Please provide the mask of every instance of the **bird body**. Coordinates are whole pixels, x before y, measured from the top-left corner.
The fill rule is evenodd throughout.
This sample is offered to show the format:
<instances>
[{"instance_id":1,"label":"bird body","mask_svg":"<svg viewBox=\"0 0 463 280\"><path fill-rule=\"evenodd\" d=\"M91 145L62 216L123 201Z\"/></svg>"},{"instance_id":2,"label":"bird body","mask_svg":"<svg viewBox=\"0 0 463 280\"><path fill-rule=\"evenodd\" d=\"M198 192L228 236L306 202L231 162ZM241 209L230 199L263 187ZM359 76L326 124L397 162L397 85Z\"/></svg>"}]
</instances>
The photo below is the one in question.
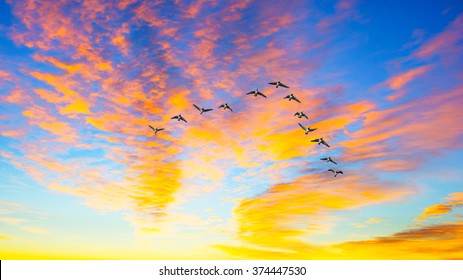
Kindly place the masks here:
<instances>
[{"instance_id":1,"label":"bird body","mask_svg":"<svg viewBox=\"0 0 463 280\"><path fill-rule=\"evenodd\" d=\"M334 160L333 161L331 157L325 157L327 158L322 158L319 160L323 160L327 162L331 162L337 165L337 164Z\"/></svg>"},{"instance_id":2,"label":"bird body","mask_svg":"<svg viewBox=\"0 0 463 280\"><path fill-rule=\"evenodd\" d=\"M172 119L176 119L178 121L183 121L187 123L187 120L180 114L171 118Z\"/></svg>"},{"instance_id":3,"label":"bird body","mask_svg":"<svg viewBox=\"0 0 463 280\"><path fill-rule=\"evenodd\" d=\"M302 110L301 112L297 112L293 115L296 116L299 118L303 118L304 116L307 120L308 118L308 117Z\"/></svg>"},{"instance_id":4,"label":"bird body","mask_svg":"<svg viewBox=\"0 0 463 280\"><path fill-rule=\"evenodd\" d=\"M156 135L157 133L158 132L164 130L164 128L156 128L158 127L155 128L150 125L148 125L155 133Z\"/></svg>"},{"instance_id":5,"label":"bird body","mask_svg":"<svg viewBox=\"0 0 463 280\"><path fill-rule=\"evenodd\" d=\"M288 99L289 101L294 100L299 103L301 103L301 101L296 97L292 94L290 94L286 96L285 95L284 99Z\"/></svg>"},{"instance_id":6,"label":"bird body","mask_svg":"<svg viewBox=\"0 0 463 280\"><path fill-rule=\"evenodd\" d=\"M246 93L247 95L251 95L251 94L255 96L256 97L259 95L265 98L266 98L268 97L261 92L257 90L259 89L256 89L256 90Z\"/></svg>"},{"instance_id":7,"label":"bird body","mask_svg":"<svg viewBox=\"0 0 463 280\"><path fill-rule=\"evenodd\" d=\"M323 136L322 138L319 138L311 140L311 142L315 142L319 144L318 145L322 144L328 147L331 147L323 140Z\"/></svg>"},{"instance_id":8,"label":"bird body","mask_svg":"<svg viewBox=\"0 0 463 280\"><path fill-rule=\"evenodd\" d=\"M205 109L204 107L200 108L200 107L194 104L192 105L201 113L199 114L203 114L205 112L211 111L214 109Z\"/></svg>"},{"instance_id":9,"label":"bird body","mask_svg":"<svg viewBox=\"0 0 463 280\"><path fill-rule=\"evenodd\" d=\"M223 110L229 109L232 113L233 111L229 105L227 104L229 103L225 103L221 105L217 108L223 108Z\"/></svg>"},{"instance_id":10,"label":"bird body","mask_svg":"<svg viewBox=\"0 0 463 280\"><path fill-rule=\"evenodd\" d=\"M276 88L281 87L290 88L279 81L276 82L269 82L269 84L277 86L276 87Z\"/></svg>"},{"instance_id":11,"label":"bird body","mask_svg":"<svg viewBox=\"0 0 463 280\"><path fill-rule=\"evenodd\" d=\"M298 123L300 127L304 130L306 135L310 132L314 131L318 128L314 128L306 127L303 125L299 123Z\"/></svg>"},{"instance_id":12,"label":"bird body","mask_svg":"<svg viewBox=\"0 0 463 280\"><path fill-rule=\"evenodd\" d=\"M329 169L328 171L332 172L334 175L334 177L337 177L338 174L343 174L343 171L339 170Z\"/></svg>"}]
</instances>

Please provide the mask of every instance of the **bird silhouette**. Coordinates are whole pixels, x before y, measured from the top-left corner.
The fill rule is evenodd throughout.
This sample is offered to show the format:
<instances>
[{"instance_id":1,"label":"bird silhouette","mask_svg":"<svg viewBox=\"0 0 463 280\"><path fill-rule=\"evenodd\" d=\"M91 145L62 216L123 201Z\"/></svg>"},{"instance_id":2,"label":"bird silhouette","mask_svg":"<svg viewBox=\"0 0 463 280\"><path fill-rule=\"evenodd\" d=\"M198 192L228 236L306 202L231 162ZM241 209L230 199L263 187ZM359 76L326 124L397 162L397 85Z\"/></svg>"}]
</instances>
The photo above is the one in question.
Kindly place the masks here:
<instances>
[{"instance_id":1,"label":"bird silhouette","mask_svg":"<svg viewBox=\"0 0 463 280\"><path fill-rule=\"evenodd\" d=\"M247 95L251 95L251 94L255 96L256 97L259 95L265 98L266 98L268 97L261 92L257 90L259 89L256 89L256 90L246 93Z\"/></svg>"},{"instance_id":2,"label":"bird silhouette","mask_svg":"<svg viewBox=\"0 0 463 280\"><path fill-rule=\"evenodd\" d=\"M223 108L223 110L229 109L232 113L233 111L229 105L227 104L229 103L225 103L221 105L217 108Z\"/></svg>"},{"instance_id":3,"label":"bird silhouette","mask_svg":"<svg viewBox=\"0 0 463 280\"><path fill-rule=\"evenodd\" d=\"M293 115L296 116L299 118L303 118L303 117L307 119L308 119L308 117L302 110L301 112L297 112Z\"/></svg>"},{"instance_id":4,"label":"bird silhouette","mask_svg":"<svg viewBox=\"0 0 463 280\"><path fill-rule=\"evenodd\" d=\"M211 111L214 109L206 109L203 107L201 108L194 104L192 105L201 113L199 114L203 114L205 112Z\"/></svg>"},{"instance_id":5,"label":"bird silhouette","mask_svg":"<svg viewBox=\"0 0 463 280\"><path fill-rule=\"evenodd\" d=\"M155 133L156 135L157 133L158 132L164 130L164 128L154 128L150 125L148 125Z\"/></svg>"},{"instance_id":6,"label":"bird silhouette","mask_svg":"<svg viewBox=\"0 0 463 280\"><path fill-rule=\"evenodd\" d=\"M331 157L327 157L319 159L327 162L331 162L337 165L337 164L334 160L333 161Z\"/></svg>"},{"instance_id":7,"label":"bird silhouette","mask_svg":"<svg viewBox=\"0 0 463 280\"><path fill-rule=\"evenodd\" d=\"M292 94L290 94L286 96L285 95L284 99L288 99L289 101L294 100L299 103L301 103L301 101Z\"/></svg>"},{"instance_id":8,"label":"bird silhouette","mask_svg":"<svg viewBox=\"0 0 463 280\"><path fill-rule=\"evenodd\" d=\"M328 171L332 172L334 175L334 177L337 177L338 174L344 174L343 171L339 170L329 169Z\"/></svg>"},{"instance_id":9,"label":"bird silhouette","mask_svg":"<svg viewBox=\"0 0 463 280\"><path fill-rule=\"evenodd\" d=\"M177 119L177 121L185 121L183 122L187 123L187 120L180 114L171 118L172 119Z\"/></svg>"},{"instance_id":10,"label":"bird silhouette","mask_svg":"<svg viewBox=\"0 0 463 280\"><path fill-rule=\"evenodd\" d=\"M304 130L306 135L310 132L314 131L318 128L314 128L306 127L303 125L299 123L298 123L300 127Z\"/></svg>"},{"instance_id":11,"label":"bird silhouette","mask_svg":"<svg viewBox=\"0 0 463 280\"><path fill-rule=\"evenodd\" d=\"M322 144L328 147L331 147L323 140L323 136L322 138L319 138L311 140L311 142L317 142L319 146L321 144Z\"/></svg>"},{"instance_id":12,"label":"bird silhouette","mask_svg":"<svg viewBox=\"0 0 463 280\"><path fill-rule=\"evenodd\" d=\"M270 85L274 85L277 87L275 88L281 87L288 88L290 88L279 81L276 82L269 82Z\"/></svg>"}]
</instances>

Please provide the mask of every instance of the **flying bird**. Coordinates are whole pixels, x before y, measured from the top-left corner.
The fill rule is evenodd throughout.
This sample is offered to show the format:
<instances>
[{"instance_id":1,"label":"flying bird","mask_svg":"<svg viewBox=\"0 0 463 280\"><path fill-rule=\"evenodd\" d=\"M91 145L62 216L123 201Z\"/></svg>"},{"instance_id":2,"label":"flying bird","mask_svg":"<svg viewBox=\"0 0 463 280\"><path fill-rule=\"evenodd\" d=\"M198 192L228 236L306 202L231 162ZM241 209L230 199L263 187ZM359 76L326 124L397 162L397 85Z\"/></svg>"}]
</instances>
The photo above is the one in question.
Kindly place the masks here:
<instances>
[{"instance_id":1,"label":"flying bird","mask_svg":"<svg viewBox=\"0 0 463 280\"><path fill-rule=\"evenodd\" d=\"M324 158L319 159L327 162L331 162L337 165L337 164L331 157L327 157L325 158Z\"/></svg>"},{"instance_id":2,"label":"flying bird","mask_svg":"<svg viewBox=\"0 0 463 280\"><path fill-rule=\"evenodd\" d=\"M331 147L323 140L323 136L322 138L318 138L310 141L313 142L317 142L319 146L321 144L322 144L328 147Z\"/></svg>"},{"instance_id":3,"label":"flying bird","mask_svg":"<svg viewBox=\"0 0 463 280\"><path fill-rule=\"evenodd\" d=\"M299 103L300 103L302 102L298 99L292 94L285 96L284 99L288 99L289 101L294 100Z\"/></svg>"},{"instance_id":4,"label":"flying bird","mask_svg":"<svg viewBox=\"0 0 463 280\"><path fill-rule=\"evenodd\" d=\"M158 132L164 130L164 128L154 128L150 125L148 125L155 133L156 135L157 133Z\"/></svg>"},{"instance_id":5,"label":"flying bird","mask_svg":"<svg viewBox=\"0 0 463 280\"><path fill-rule=\"evenodd\" d=\"M226 103L221 105L217 108L223 108L223 110L229 109L232 113L233 111L229 105L227 104L229 103Z\"/></svg>"},{"instance_id":6,"label":"flying bird","mask_svg":"<svg viewBox=\"0 0 463 280\"><path fill-rule=\"evenodd\" d=\"M296 116L299 118L303 118L304 116L307 120L308 118L308 117L302 110L301 112L297 112L293 115Z\"/></svg>"},{"instance_id":7,"label":"flying bird","mask_svg":"<svg viewBox=\"0 0 463 280\"><path fill-rule=\"evenodd\" d=\"M299 123L298 123L300 127L304 130L306 135L310 132L314 131L318 128L312 128L308 127L308 128L303 125Z\"/></svg>"},{"instance_id":8,"label":"flying bird","mask_svg":"<svg viewBox=\"0 0 463 280\"><path fill-rule=\"evenodd\" d=\"M177 121L183 121L187 123L186 118L185 120L181 114L178 115L171 118L172 119L177 119Z\"/></svg>"},{"instance_id":9,"label":"flying bird","mask_svg":"<svg viewBox=\"0 0 463 280\"><path fill-rule=\"evenodd\" d=\"M336 177L337 177L338 174L343 174L343 171L339 170L330 169L327 171L333 172L335 178Z\"/></svg>"},{"instance_id":10,"label":"flying bird","mask_svg":"<svg viewBox=\"0 0 463 280\"><path fill-rule=\"evenodd\" d=\"M193 104L193 106L201 113L199 114L203 114L205 112L211 111L214 109L205 109L204 107L202 108L198 107L197 105Z\"/></svg>"},{"instance_id":11,"label":"flying bird","mask_svg":"<svg viewBox=\"0 0 463 280\"><path fill-rule=\"evenodd\" d=\"M280 87L288 88L290 88L279 81L275 82L269 82L269 84L277 86L276 87L277 89L280 85Z\"/></svg>"},{"instance_id":12,"label":"flying bird","mask_svg":"<svg viewBox=\"0 0 463 280\"><path fill-rule=\"evenodd\" d=\"M256 97L259 95L265 98L266 98L268 97L261 92L257 90L259 89L256 89L256 90L246 93L247 95L251 95L251 94L255 96Z\"/></svg>"}]
</instances>

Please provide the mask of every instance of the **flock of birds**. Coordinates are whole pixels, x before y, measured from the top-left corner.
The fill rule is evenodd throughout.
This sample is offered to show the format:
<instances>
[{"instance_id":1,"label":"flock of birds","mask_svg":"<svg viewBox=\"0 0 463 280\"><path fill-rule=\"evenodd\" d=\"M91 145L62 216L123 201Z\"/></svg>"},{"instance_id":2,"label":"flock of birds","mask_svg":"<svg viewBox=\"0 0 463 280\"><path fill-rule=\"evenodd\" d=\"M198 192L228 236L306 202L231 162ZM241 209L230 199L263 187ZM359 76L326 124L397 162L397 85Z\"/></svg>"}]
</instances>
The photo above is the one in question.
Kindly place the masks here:
<instances>
[{"instance_id":1,"label":"flock of birds","mask_svg":"<svg viewBox=\"0 0 463 280\"><path fill-rule=\"evenodd\" d=\"M266 98L268 97L257 89L250 92L246 93L246 95L252 95L256 97L260 96ZM323 144L327 147L331 147L322 137L311 140L319 145ZM304 131L306 135L311 132L316 130L316 128L307 127L298 122L299 125ZM297 97L292 94L287 95L283 98L289 101L295 100L295 102L302 103ZM192 104L199 112L202 116L202 114L213 110L214 109L208 109ZM276 82L269 82L270 85L276 86L276 88L281 87L288 88L290 87L278 81ZM223 103L217 108L221 108L225 111L226 110L233 112L232 108L227 103ZM304 118L308 121L308 117L302 110L301 112L297 112L293 115L298 117L299 119ZM171 119L179 121L188 122L180 113L179 115L173 116ZM343 174L343 171L330 168L328 171L333 173L335 178L339 174ZM325 157L320 159L320 160L337 165L337 163L330 157ZM165 129L160 127L155 127L148 125L154 132L156 134L161 131Z\"/></svg>"}]
</instances>

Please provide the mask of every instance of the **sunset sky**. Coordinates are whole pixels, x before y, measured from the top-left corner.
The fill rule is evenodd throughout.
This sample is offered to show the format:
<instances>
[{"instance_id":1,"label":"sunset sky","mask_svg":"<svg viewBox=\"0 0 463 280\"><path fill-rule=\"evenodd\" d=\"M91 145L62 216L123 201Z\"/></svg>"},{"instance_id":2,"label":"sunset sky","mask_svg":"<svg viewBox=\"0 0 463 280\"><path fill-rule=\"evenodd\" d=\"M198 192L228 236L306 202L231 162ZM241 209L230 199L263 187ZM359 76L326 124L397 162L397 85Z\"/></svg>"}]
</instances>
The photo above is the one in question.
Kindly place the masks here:
<instances>
[{"instance_id":1,"label":"sunset sky","mask_svg":"<svg viewBox=\"0 0 463 280\"><path fill-rule=\"evenodd\" d=\"M86 1L0 0L0 259L463 259L463 2L459 0L411 1L298 1L203 0L147 1ZM268 98L245 95L258 87ZM192 103L215 110L200 115ZM276 88L267 83L280 80L291 88ZM318 129L305 135L298 122ZM309 141L323 136L330 148ZM295 94L303 103L283 99L289 92ZM309 120L295 118L296 111L305 111ZM216 108L227 101L233 112ZM180 113L189 123L170 120ZM166 128L155 135L148 125ZM339 165L319 160L330 155ZM343 170L335 179L328 168Z\"/></svg>"}]
</instances>

